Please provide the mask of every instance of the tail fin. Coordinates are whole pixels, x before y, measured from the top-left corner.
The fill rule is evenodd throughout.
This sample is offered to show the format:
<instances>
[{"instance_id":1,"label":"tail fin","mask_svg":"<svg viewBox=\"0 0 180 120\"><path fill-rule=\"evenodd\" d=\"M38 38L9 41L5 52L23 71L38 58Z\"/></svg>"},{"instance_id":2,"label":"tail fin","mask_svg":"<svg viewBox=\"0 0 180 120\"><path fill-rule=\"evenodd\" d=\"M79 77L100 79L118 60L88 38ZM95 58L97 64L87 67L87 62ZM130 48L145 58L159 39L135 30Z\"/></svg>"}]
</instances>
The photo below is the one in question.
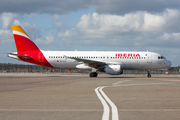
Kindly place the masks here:
<instances>
[{"instance_id":1,"label":"tail fin","mask_svg":"<svg viewBox=\"0 0 180 120\"><path fill-rule=\"evenodd\" d=\"M35 51L40 49L35 45L33 41L31 41L31 40L24 30L18 25L12 25L12 27L11 25L12 29L16 45L17 51L17 53L19 53L27 51Z\"/></svg>"},{"instance_id":2,"label":"tail fin","mask_svg":"<svg viewBox=\"0 0 180 120\"><path fill-rule=\"evenodd\" d=\"M31 63L35 64L49 67L53 67L47 60L42 51L40 50L39 49L29 37L22 28L18 25L11 25L14 37L17 50L17 52L13 53L8 53L8 57L9 57L20 60Z\"/></svg>"}]
</instances>

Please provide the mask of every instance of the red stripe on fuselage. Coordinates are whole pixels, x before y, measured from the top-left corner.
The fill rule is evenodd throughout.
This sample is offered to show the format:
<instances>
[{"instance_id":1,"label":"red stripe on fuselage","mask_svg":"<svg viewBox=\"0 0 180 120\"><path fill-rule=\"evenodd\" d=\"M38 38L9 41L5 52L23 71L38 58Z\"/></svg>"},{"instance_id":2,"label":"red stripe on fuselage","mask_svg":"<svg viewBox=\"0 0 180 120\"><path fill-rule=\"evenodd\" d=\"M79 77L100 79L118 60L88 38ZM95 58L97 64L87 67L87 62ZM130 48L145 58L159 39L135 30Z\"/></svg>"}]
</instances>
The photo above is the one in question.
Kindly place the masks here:
<instances>
[{"instance_id":1,"label":"red stripe on fuselage","mask_svg":"<svg viewBox=\"0 0 180 120\"><path fill-rule=\"evenodd\" d=\"M14 34L15 41L17 50L17 54L23 55L27 55L31 57L29 58L27 58L19 57L20 60L31 63L43 66L49 67L53 67L47 60L43 54L41 50L39 50L39 48L29 39L23 36Z\"/></svg>"}]
</instances>

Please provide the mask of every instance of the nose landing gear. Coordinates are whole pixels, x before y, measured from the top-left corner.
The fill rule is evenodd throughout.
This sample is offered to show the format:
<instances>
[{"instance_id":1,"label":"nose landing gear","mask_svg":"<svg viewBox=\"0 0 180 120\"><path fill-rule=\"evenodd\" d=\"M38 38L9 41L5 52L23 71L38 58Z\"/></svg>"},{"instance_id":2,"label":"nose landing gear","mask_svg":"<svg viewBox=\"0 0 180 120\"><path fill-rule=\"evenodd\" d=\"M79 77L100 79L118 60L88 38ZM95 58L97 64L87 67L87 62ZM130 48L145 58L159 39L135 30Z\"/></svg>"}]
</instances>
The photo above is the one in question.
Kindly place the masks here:
<instances>
[{"instance_id":1,"label":"nose landing gear","mask_svg":"<svg viewBox=\"0 0 180 120\"><path fill-rule=\"evenodd\" d=\"M147 77L150 78L151 76L150 71L147 71Z\"/></svg>"}]
</instances>

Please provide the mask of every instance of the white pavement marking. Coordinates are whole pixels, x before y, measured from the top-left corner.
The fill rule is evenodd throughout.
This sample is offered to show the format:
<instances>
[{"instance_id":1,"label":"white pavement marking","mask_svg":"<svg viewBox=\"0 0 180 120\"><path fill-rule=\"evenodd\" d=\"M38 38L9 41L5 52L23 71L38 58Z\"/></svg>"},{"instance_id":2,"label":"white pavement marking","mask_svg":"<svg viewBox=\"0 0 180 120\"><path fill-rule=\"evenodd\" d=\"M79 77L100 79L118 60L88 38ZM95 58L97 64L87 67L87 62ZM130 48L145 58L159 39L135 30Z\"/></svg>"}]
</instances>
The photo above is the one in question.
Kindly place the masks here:
<instances>
[{"instance_id":1,"label":"white pavement marking","mask_svg":"<svg viewBox=\"0 0 180 120\"><path fill-rule=\"evenodd\" d=\"M124 81L119 81L115 83L111 84L114 86L117 86L122 83L124 82L131 81L133 80L122 80Z\"/></svg>"},{"instance_id":2,"label":"white pavement marking","mask_svg":"<svg viewBox=\"0 0 180 120\"><path fill-rule=\"evenodd\" d=\"M60 111L69 112L81 112L85 111L83 112L99 111L104 111L101 109L0 109L1 112L5 111L9 112L13 112L14 110L14 112L19 111L27 111L32 112L30 111L35 111L44 112L42 111L47 112L51 112L56 111L54 112L58 111L56 112ZM149 111L152 112L156 112L160 111L158 112L164 112L162 111L167 112L180 112L180 109L118 109L118 111L125 112L145 112Z\"/></svg>"},{"instance_id":3,"label":"white pavement marking","mask_svg":"<svg viewBox=\"0 0 180 120\"><path fill-rule=\"evenodd\" d=\"M98 90L102 87L99 87L95 89L95 91L97 95L103 106L104 111L102 116L102 120L109 120L109 114L110 112L108 104L106 102L101 95Z\"/></svg>"},{"instance_id":4,"label":"white pavement marking","mask_svg":"<svg viewBox=\"0 0 180 120\"><path fill-rule=\"evenodd\" d=\"M162 112L164 112L162 111L167 112L179 112L180 110L180 109L120 109L117 111L126 112L149 112L147 111L152 112L159 112L157 111Z\"/></svg>"},{"instance_id":5,"label":"white pavement marking","mask_svg":"<svg viewBox=\"0 0 180 120\"><path fill-rule=\"evenodd\" d=\"M102 120L109 120L110 109L109 108L108 103L111 107L112 115L112 120L119 120L118 111L117 107L115 105L107 96L103 91L102 89L106 87L113 87L111 86L104 86L102 87L97 87L95 90L95 91L103 106L104 110L102 117ZM118 85L124 82L130 81L132 80L130 80L123 80L125 81L120 81L113 84L113 86L120 86Z\"/></svg>"},{"instance_id":6,"label":"white pavement marking","mask_svg":"<svg viewBox=\"0 0 180 120\"><path fill-rule=\"evenodd\" d=\"M108 104L111 106L112 114L112 120L119 120L118 111L116 106L115 105L107 96L103 91L102 89L106 87L109 87L107 86L102 86L104 87L99 87L95 89L95 91L103 106L104 110L102 117L102 120L109 120L109 116L110 112Z\"/></svg>"},{"instance_id":7,"label":"white pavement marking","mask_svg":"<svg viewBox=\"0 0 180 120\"><path fill-rule=\"evenodd\" d=\"M171 83L142 83L142 84L125 84L125 85L116 85L114 86L115 87L115 86L138 86L138 85L156 85L156 84L171 84ZM173 82L172 84L174 84ZM113 87L112 85L111 87ZM110 87L110 86L109 86Z\"/></svg>"},{"instance_id":8,"label":"white pavement marking","mask_svg":"<svg viewBox=\"0 0 180 120\"><path fill-rule=\"evenodd\" d=\"M108 103L110 104L112 112L112 120L119 120L118 112L117 108L114 103L110 100L102 90L102 89L106 87L101 87L99 90Z\"/></svg>"},{"instance_id":9,"label":"white pavement marking","mask_svg":"<svg viewBox=\"0 0 180 120\"><path fill-rule=\"evenodd\" d=\"M107 86L97 87L95 90L95 91L103 106L104 110L102 117L102 120L109 120L109 116L110 112L108 104L111 106L112 116L112 120L119 120L118 111L127 111L129 110L127 109L122 109L118 110L114 103L111 101L103 91L102 89L106 87L110 87L125 86L131 86L146 85L162 84L170 84L168 83L150 83L134 84L130 84L120 85L125 82L132 81L130 80L125 80L123 81L119 81L115 83L112 84L112 86ZM164 109L152 109L149 111L180 111L179 109L170 109L172 110ZM131 110L128 111L140 111L142 110L140 109L133 109ZM145 109L141 111L146 111L147 110L148 112L148 109Z\"/></svg>"},{"instance_id":10,"label":"white pavement marking","mask_svg":"<svg viewBox=\"0 0 180 120\"><path fill-rule=\"evenodd\" d=\"M1 113L3 111L9 111L7 112L16 111L14 112L19 111L29 111L29 112L33 111L46 112L51 112L56 111L54 112L58 111L56 112L60 111L69 112L86 112L99 111L103 111L100 109L0 109Z\"/></svg>"}]
</instances>

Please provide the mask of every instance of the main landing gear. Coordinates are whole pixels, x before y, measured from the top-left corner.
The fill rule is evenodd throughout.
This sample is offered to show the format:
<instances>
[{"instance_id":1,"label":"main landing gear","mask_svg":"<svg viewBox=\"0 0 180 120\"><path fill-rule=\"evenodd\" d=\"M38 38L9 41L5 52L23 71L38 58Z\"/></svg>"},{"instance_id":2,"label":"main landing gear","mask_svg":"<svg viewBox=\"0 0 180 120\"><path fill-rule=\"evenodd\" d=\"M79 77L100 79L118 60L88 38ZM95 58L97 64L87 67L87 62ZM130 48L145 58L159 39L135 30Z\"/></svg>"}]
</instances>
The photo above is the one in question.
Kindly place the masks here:
<instances>
[{"instance_id":1,"label":"main landing gear","mask_svg":"<svg viewBox=\"0 0 180 120\"><path fill-rule=\"evenodd\" d=\"M150 78L151 76L150 71L147 71L147 77Z\"/></svg>"},{"instance_id":2,"label":"main landing gear","mask_svg":"<svg viewBox=\"0 0 180 120\"><path fill-rule=\"evenodd\" d=\"M98 73L96 72L92 72L88 75L92 78L93 77L97 77L98 75Z\"/></svg>"}]
</instances>

